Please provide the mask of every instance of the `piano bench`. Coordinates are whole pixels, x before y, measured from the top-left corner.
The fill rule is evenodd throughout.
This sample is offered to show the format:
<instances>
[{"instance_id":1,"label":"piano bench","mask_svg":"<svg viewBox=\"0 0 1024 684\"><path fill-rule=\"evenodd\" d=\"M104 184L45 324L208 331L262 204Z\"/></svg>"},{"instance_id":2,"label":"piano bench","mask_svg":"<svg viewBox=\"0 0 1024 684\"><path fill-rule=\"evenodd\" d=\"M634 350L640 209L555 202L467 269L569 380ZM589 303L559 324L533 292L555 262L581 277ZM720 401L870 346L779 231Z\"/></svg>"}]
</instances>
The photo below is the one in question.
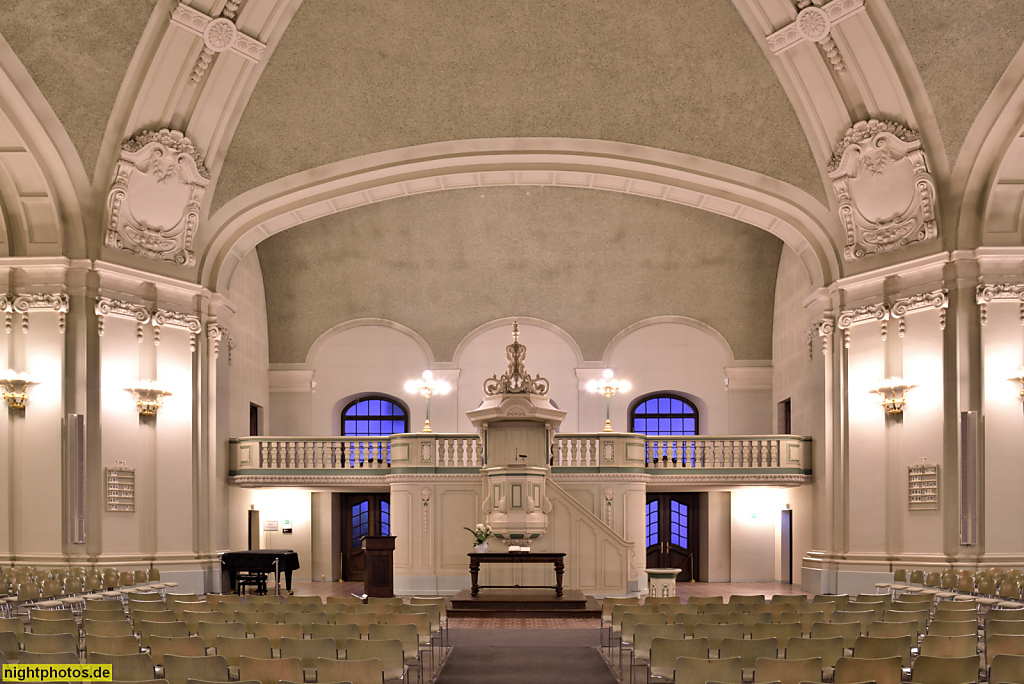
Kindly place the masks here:
<instances>
[{"instance_id":1,"label":"piano bench","mask_svg":"<svg viewBox=\"0 0 1024 684\"><path fill-rule=\"evenodd\" d=\"M252 586L256 588L256 593L262 595L267 595L267 573L257 572L248 572L240 571L237 576L237 586L239 595L245 594L245 587Z\"/></svg>"}]
</instances>

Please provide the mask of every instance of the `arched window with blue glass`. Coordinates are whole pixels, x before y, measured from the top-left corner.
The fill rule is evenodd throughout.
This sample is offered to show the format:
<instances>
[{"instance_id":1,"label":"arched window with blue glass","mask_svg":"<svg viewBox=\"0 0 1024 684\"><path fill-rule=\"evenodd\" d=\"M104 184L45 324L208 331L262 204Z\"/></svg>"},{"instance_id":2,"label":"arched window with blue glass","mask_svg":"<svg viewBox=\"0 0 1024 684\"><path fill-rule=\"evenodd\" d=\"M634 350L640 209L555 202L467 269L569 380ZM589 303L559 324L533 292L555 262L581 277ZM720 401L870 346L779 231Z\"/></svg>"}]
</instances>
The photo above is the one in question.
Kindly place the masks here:
<instances>
[{"instance_id":1,"label":"arched window with blue glass","mask_svg":"<svg viewBox=\"0 0 1024 684\"><path fill-rule=\"evenodd\" d=\"M677 438L698 435L700 423L698 410L693 402L677 394L664 392L642 396L633 402L629 416L630 431L656 438L661 437L665 439L647 439L646 460L649 467L669 460L676 464L684 460L683 465L693 465L694 450L692 444Z\"/></svg>"},{"instance_id":2,"label":"arched window with blue glass","mask_svg":"<svg viewBox=\"0 0 1024 684\"><path fill-rule=\"evenodd\" d=\"M390 441L376 438L388 437L394 434L400 434L408 431L408 408L396 398L381 395L373 395L353 400L342 409L340 418L341 436L348 438L343 442L345 455L345 467L359 467L367 462L390 463ZM351 439L361 437L372 439Z\"/></svg>"}]
</instances>

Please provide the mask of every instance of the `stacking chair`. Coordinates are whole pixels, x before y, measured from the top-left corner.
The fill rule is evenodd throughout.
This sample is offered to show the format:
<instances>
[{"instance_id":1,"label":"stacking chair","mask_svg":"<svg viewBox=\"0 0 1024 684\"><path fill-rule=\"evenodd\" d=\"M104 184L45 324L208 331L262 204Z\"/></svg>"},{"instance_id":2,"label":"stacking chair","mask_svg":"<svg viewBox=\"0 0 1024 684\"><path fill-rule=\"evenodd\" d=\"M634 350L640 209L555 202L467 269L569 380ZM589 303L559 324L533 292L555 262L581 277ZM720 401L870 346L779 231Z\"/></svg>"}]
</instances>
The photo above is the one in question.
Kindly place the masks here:
<instances>
[{"instance_id":1,"label":"stacking chair","mask_svg":"<svg viewBox=\"0 0 1024 684\"><path fill-rule=\"evenodd\" d=\"M743 614L743 604L710 603L704 606L702 613L706 615L714 615L718 617L721 622L726 622L729 615L734 614Z\"/></svg>"},{"instance_id":2,"label":"stacking chair","mask_svg":"<svg viewBox=\"0 0 1024 684\"><path fill-rule=\"evenodd\" d=\"M104 653L114 655L128 655L140 652L139 641L133 636L100 636L87 634L85 638L85 648L87 660L91 653L96 652Z\"/></svg>"},{"instance_id":3,"label":"stacking chair","mask_svg":"<svg viewBox=\"0 0 1024 684\"><path fill-rule=\"evenodd\" d=\"M326 605L339 604L343 604L350 608L357 604L361 604L362 602L358 597L352 596L328 596L325 600Z\"/></svg>"},{"instance_id":4,"label":"stacking chair","mask_svg":"<svg viewBox=\"0 0 1024 684\"><path fill-rule=\"evenodd\" d=\"M199 624L204 623L218 623L222 624L227 622L226 616L218 611L216 612L203 612L183 611L181 618L188 627L190 634L194 635L198 635Z\"/></svg>"},{"instance_id":5,"label":"stacking chair","mask_svg":"<svg viewBox=\"0 0 1024 684\"><path fill-rule=\"evenodd\" d=\"M767 612L753 612L751 613L744 613L739 616L739 623L743 626L745 635L752 635L754 627L759 624L767 624L771 623L771 615Z\"/></svg>"},{"instance_id":6,"label":"stacking chair","mask_svg":"<svg viewBox=\"0 0 1024 684\"><path fill-rule=\"evenodd\" d=\"M79 653L79 640L77 635L65 634L39 634L25 633L22 638L23 650L36 653L63 653L68 652Z\"/></svg>"},{"instance_id":7,"label":"stacking chair","mask_svg":"<svg viewBox=\"0 0 1024 684\"><path fill-rule=\"evenodd\" d=\"M651 645L648 673L650 678L667 679L673 679L677 661L681 657L686 657L704 660L708 658L709 653L707 640L703 638L682 640L678 639L654 638Z\"/></svg>"},{"instance_id":8,"label":"stacking chair","mask_svg":"<svg viewBox=\"0 0 1024 684\"><path fill-rule=\"evenodd\" d=\"M742 663L740 658L720 659L702 659L681 657L677 659L674 674L674 684L704 684L708 682L738 683L742 681Z\"/></svg>"},{"instance_id":9,"label":"stacking chair","mask_svg":"<svg viewBox=\"0 0 1024 684\"><path fill-rule=\"evenodd\" d=\"M237 613L256 613L258 608L255 604L247 603L221 602L218 609L224 614L229 621L237 621Z\"/></svg>"},{"instance_id":10,"label":"stacking chair","mask_svg":"<svg viewBox=\"0 0 1024 684\"><path fill-rule=\"evenodd\" d=\"M189 680L201 680L205 682L228 682L228 667L224 657L220 655L192 657L167 654L164 660L164 676L169 684L188 684Z\"/></svg>"},{"instance_id":11,"label":"stacking chair","mask_svg":"<svg viewBox=\"0 0 1024 684\"><path fill-rule=\"evenodd\" d=\"M408 613L400 612L385 615L385 625L402 625L409 624L415 626L418 643L418 647L420 651L426 649L430 653L432 673L434 665L432 643L432 631L430 617L427 613ZM373 634L373 628L371 627L370 638L375 638Z\"/></svg>"},{"instance_id":12,"label":"stacking chair","mask_svg":"<svg viewBox=\"0 0 1024 684\"><path fill-rule=\"evenodd\" d=\"M316 670L318 659L337 659L338 655L337 644L334 639L328 638L315 639L291 638L286 637L281 640L281 660L298 658L304 670Z\"/></svg>"},{"instance_id":13,"label":"stacking chair","mask_svg":"<svg viewBox=\"0 0 1024 684\"><path fill-rule=\"evenodd\" d=\"M1024 655L999 654L994 657L989 666L989 670L988 681L994 684L1024 684Z\"/></svg>"},{"instance_id":14,"label":"stacking chair","mask_svg":"<svg viewBox=\"0 0 1024 684\"><path fill-rule=\"evenodd\" d=\"M32 618L30 624L32 633L39 634L72 634L77 638L79 635L79 628L77 623L74 619L54 620L45 620L36 618Z\"/></svg>"},{"instance_id":15,"label":"stacking chair","mask_svg":"<svg viewBox=\"0 0 1024 684\"><path fill-rule=\"evenodd\" d=\"M875 613L872 609L867 611L836 611L832 616L831 623L856 623L860 625L861 634L866 634L870 624L875 621Z\"/></svg>"},{"instance_id":16,"label":"stacking chair","mask_svg":"<svg viewBox=\"0 0 1024 684\"><path fill-rule=\"evenodd\" d=\"M724 638L721 642L719 652L719 659L728 659L739 657L741 661L742 669L754 669L757 662L762 659L777 659L778 647L775 638L754 639L732 638Z\"/></svg>"},{"instance_id":17,"label":"stacking chair","mask_svg":"<svg viewBox=\"0 0 1024 684\"><path fill-rule=\"evenodd\" d=\"M74 612L70 608L45 609L34 607L30 610L30 620L75 620Z\"/></svg>"},{"instance_id":18,"label":"stacking chair","mask_svg":"<svg viewBox=\"0 0 1024 684\"><path fill-rule=\"evenodd\" d=\"M708 649L717 651L720 650L722 641L727 638L742 639L743 635L743 628L741 624L735 623L733 624L721 624L717 625L699 624L694 627L694 638L706 638L708 642Z\"/></svg>"},{"instance_id":19,"label":"stacking chair","mask_svg":"<svg viewBox=\"0 0 1024 684\"><path fill-rule=\"evenodd\" d=\"M827 594L821 594L813 596L812 603L817 604L826 604L830 603L834 605L836 610L844 610L848 604L850 599L849 594L839 594L835 595Z\"/></svg>"},{"instance_id":20,"label":"stacking chair","mask_svg":"<svg viewBox=\"0 0 1024 684\"><path fill-rule=\"evenodd\" d=\"M986 620L985 629L986 637L995 634L1024 635L1024 620Z\"/></svg>"},{"instance_id":21,"label":"stacking chair","mask_svg":"<svg viewBox=\"0 0 1024 684\"><path fill-rule=\"evenodd\" d=\"M976 626L978 623L978 614L976 610L972 608L968 610L937 609L931 616L932 621L949 622L973 622ZM958 605L964 605L970 608L970 604L962 603Z\"/></svg>"},{"instance_id":22,"label":"stacking chair","mask_svg":"<svg viewBox=\"0 0 1024 684\"><path fill-rule=\"evenodd\" d=\"M976 620L962 621L935 621L933 620L928 628L928 635L951 637L956 636L977 635L978 631L978 624Z\"/></svg>"},{"instance_id":23,"label":"stacking chair","mask_svg":"<svg viewBox=\"0 0 1024 684\"><path fill-rule=\"evenodd\" d=\"M745 610L748 610L751 605L758 604L766 604L766 597L762 594L757 594L747 595L735 594L730 597L728 603L731 604L737 604L743 606Z\"/></svg>"},{"instance_id":24,"label":"stacking chair","mask_svg":"<svg viewBox=\"0 0 1024 684\"><path fill-rule=\"evenodd\" d=\"M811 638L817 638L842 637L844 648L853 649L855 648L857 638L861 636L859 623L819 623L812 626L811 633Z\"/></svg>"},{"instance_id":25,"label":"stacking chair","mask_svg":"<svg viewBox=\"0 0 1024 684\"><path fill-rule=\"evenodd\" d=\"M85 619L82 626L86 636L90 635L103 636L133 636L134 634L130 624L126 621L122 620L116 621L97 621L89 619Z\"/></svg>"},{"instance_id":26,"label":"stacking chair","mask_svg":"<svg viewBox=\"0 0 1024 684\"><path fill-rule=\"evenodd\" d=\"M917 684L965 684L979 681L980 657L976 655L964 657L942 657L923 655L919 655L914 662L912 667L911 680Z\"/></svg>"},{"instance_id":27,"label":"stacking chair","mask_svg":"<svg viewBox=\"0 0 1024 684\"><path fill-rule=\"evenodd\" d=\"M680 624L684 626L687 635L692 636L697 625L720 624L718 615L679 613L674 615L674 624Z\"/></svg>"},{"instance_id":28,"label":"stacking chair","mask_svg":"<svg viewBox=\"0 0 1024 684\"><path fill-rule=\"evenodd\" d=\"M680 596L647 596L642 603L654 605L659 609L663 605L682 605Z\"/></svg>"},{"instance_id":29,"label":"stacking chair","mask_svg":"<svg viewBox=\"0 0 1024 684\"><path fill-rule=\"evenodd\" d=\"M127 655L116 655L100 653L92 653L88 661L91 664L111 664L113 681L136 681L151 680L155 678L155 669L153 661L149 653L138 653Z\"/></svg>"},{"instance_id":30,"label":"stacking chair","mask_svg":"<svg viewBox=\"0 0 1024 684\"><path fill-rule=\"evenodd\" d=\"M628 613L644 613L651 614L655 612L655 606L649 606L639 605L635 604L617 604L612 607L610 623L610 633L608 643L609 650L611 647L611 642L613 637L620 637L621 633L621 625L624 615Z\"/></svg>"},{"instance_id":31,"label":"stacking chair","mask_svg":"<svg viewBox=\"0 0 1024 684\"><path fill-rule=\"evenodd\" d=\"M936 614L945 611L954 611L964 613L971 613L976 619L977 615L977 608L972 602L959 601L951 599L945 599L937 602L935 609Z\"/></svg>"},{"instance_id":32,"label":"stacking chair","mask_svg":"<svg viewBox=\"0 0 1024 684\"><path fill-rule=\"evenodd\" d=\"M320 609L324 606L324 602L320 596L310 596L312 595L302 596L290 595L286 597L286 604L297 604L303 607L304 611L309 612L315 609Z\"/></svg>"},{"instance_id":33,"label":"stacking chair","mask_svg":"<svg viewBox=\"0 0 1024 684\"><path fill-rule=\"evenodd\" d=\"M800 660L810 658L821 658L823 668L834 668L839 658L843 657L844 653L843 638L838 637L795 639L791 639L785 653L785 659L791 659Z\"/></svg>"},{"instance_id":34,"label":"stacking chair","mask_svg":"<svg viewBox=\"0 0 1024 684\"><path fill-rule=\"evenodd\" d=\"M358 625L352 624L314 624L313 627L312 639L334 638L339 657L344 657L347 640L351 638L360 638L360 630Z\"/></svg>"},{"instance_id":35,"label":"stacking chair","mask_svg":"<svg viewBox=\"0 0 1024 684\"><path fill-rule=\"evenodd\" d=\"M218 637L223 636L237 638L245 638L245 627L240 623L220 623L200 622L198 625L198 634L203 640L206 648L216 648Z\"/></svg>"},{"instance_id":36,"label":"stacking chair","mask_svg":"<svg viewBox=\"0 0 1024 684\"><path fill-rule=\"evenodd\" d=\"M369 632L369 626L373 624L378 624L377 614L371 613L365 614L349 614L343 617L339 616L335 624L354 624L358 626L361 635L368 636Z\"/></svg>"},{"instance_id":37,"label":"stacking chair","mask_svg":"<svg viewBox=\"0 0 1024 684\"><path fill-rule=\"evenodd\" d=\"M366 604L369 605L387 605L392 608L392 612L396 612L403 603L403 599L399 598L375 597L367 597Z\"/></svg>"},{"instance_id":38,"label":"stacking chair","mask_svg":"<svg viewBox=\"0 0 1024 684\"><path fill-rule=\"evenodd\" d=\"M140 624L140 637L141 645L145 648L151 647L151 636L176 637L178 638L190 636L187 625L182 622L155 622L143 621L138 624Z\"/></svg>"},{"instance_id":39,"label":"stacking chair","mask_svg":"<svg viewBox=\"0 0 1024 684\"><path fill-rule=\"evenodd\" d=\"M862 593L857 596L855 600L856 604L877 603L882 603L885 609L891 608L892 598L889 594L866 594Z\"/></svg>"},{"instance_id":40,"label":"stacking chair","mask_svg":"<svg viewBox=\"0 0 1024 684\"><path fill-rule=\"evenodd\" d=\"M406 664L413 663L417 665L419 675L422 675L422 662L419 657L419 636L415 625L407 624L396 625L392 624L370 625L369 642L398 640L402 645L403 657Z\"/></svg>"},{"instance_id":41,"label":"stacking chair","mask_svg":"<svg viewBox=\"0 0 1024 684\"><path fill-rule=\"evenodd\" d=\"M779 624L797 624L800 628L801 634L807 634L811 632L814 626L818 624L827 623L822 612L815 611L813 612L786 612L782 613L779 619Z\"/></svg>"},{"instance_id":42,"label":"stacking chair","mask_svg":"<svg viewBox=\"0 0 1024 684\"><path fill-rule=\"evenodd\" d=\"M132 617L132 625L136 633L141 633L141 622L145 621L150 622L176 622L177 618L172 611L167 610L163 611L136 611Z\"/></svg>"},{"instance_id":43,"label":"stacking chair","mask_svg":"<svg viewBox=\"0 0 1024 684\"><path fill-rule=\"evenodd\" d=\"M205 594L205 600L216 610L220 608L221 604L228 603L239 604L241 600L240 596L236 594Z\"/></svg>"},{"instance_id":44,"label":"stacking chair","mask_svg":"<svg viewBox=\"0 0 1024 684\"><path fill-rule=\"evenodd\" d=\"M377 658L357 660L353 659L339 660L332 660L322 659L317 662L317 682L333 682L346 681L355 684L382 684L384 679L384 668L381 660Z\"/></svg>"},{"instance_id":45,"label":"stacking chair","mask_svg":"<svg viewBox=\"0 0 1024 684\"><path fill-rule=\"evenodd\" d=\"M349 639L346 647L347 659L354 660L379 659L383 668L385 680L404 679L406 672L403 645L399 639L375 640Z\"/></svg>"},{"instance_id":46,"label":"stacking chair","mask_svg":"<svg viewBox=\"0 0 1024 684\"><path fill-rule=\"evenodd\" d=\"M896 656L901 656L901 667L909 668L911 664L911 651L914 641L910 636L890 637L861 636L857 639L854 651L854 657L861 658L875 659Z\"/></svg>"},{"instance_id":47,"label":"stacking chair","mask_svg":"<svg viewBox=\"0 0 1024 684\"><path fill-rule=\"evenodd\" d=\"M0 651L6 660L17 660L17 655L20 649L20 643L17 636L12 632L0 632Z\"/></svg>"},{"instance_id":48,"label":"stacking chair","mask_svg":"<svg viewBox=\"0 0 1024 684\"><path fill-rule=\"evenodd\" d=\"M771 604L775 603L790 604L794 605L807 603L807 594L774 594L768 602Z\"/></svg>"},{"instance_id":49,"label":"stacking chair","mask_svg":"<svg viewBox=\"0 0 1024 684\"><path fill-rule=\"evenodd\" d=\"M87 598L85 602L85 610L100 611L106 611L118 613L123 617L124 615L124 607L119 601L115 601L98 598Z\"/></svg>"},{"instance_id":50,"label":"stacking chair","mask_svg":"<svg viewBox=\"0 0 1024 684\"><path fill-rule=\"evenodd\" d=\"M202 638L198 636L178 637L167 637L155 636L151 638L150 654L155 665L163 667L167 655L172 655L196 657L206 655L206 647Z\"/></svg>"},{"instance_id":51,"label":"stacking chair","mask_svg":"<svg viewBox=\"0 0 1024 684\"><path fill-rule=\"evenodd\" d=\"M14 617L12 618L0 618L0 632L10 632L15 634L19 642L23 641L23 637L25 633L24 623L21 618Z\"/></svg>"},{"instance_id":52,"label":"stacking chair","mask_svg":"<svg viewBox=\"0 0 1024 684\"><path fill-rule=\"evenodd\" d=\"M906 636L910 638L913 643L916 643L918 638L918 630L917 623L913 621L901 622L876 621L869 626L867 636L874 637L889 638Z\"/></svg>"},{"instance_id":53,"label":"stacking chair","mask_svg":"<svg viewBox=\"0 0 1024 684\"><path fill-rule=\"evenodd\" d=\"M1024 655L1024 635L1009 635L996 634L986 636L985 643L985 660L990 666L996 655Z\"/></svg>"},{"instance_id":54,"label":"stacking chair","mask_svg":"<svg viewBox=\"0 0 1024 684\"><path fill-rule=\"evenodd\" d=\"M255 626L255 637L265 637L269 639L272 649L280 649L281 639L286 637L302 639L303 634L302 627L298 624L285 624L257 623Z\"/></svg>"},{"instance_id":55,"label":"stacking chair","mask_svg":"<svg viewBox=\"0 0 1024 684\"><path fill-rule=\"evenodd\" d=\"M823 660L817 656L810 658L781 660L769 658L761 658L756 661L754 668L754 680L755 684L763 682L780 682L780 684L799 684L803 682L822 682Z\"/></svg>"},{"instance_id":56,"label":"stacking chair","mask_svg":"<svg viewBox=\"0 0 1024 684\"><path fill-rule=\"evenodd\" d=\"M40 653L23 651L18 653L17 660L20 664L64 664L75 665L82 664L78 654L74 652Z\"/></svg>"},{"instance_id":57,"label":"stacking chair","mask_svg":"<svg viewBox=\"0 0 1024 684\"><path fill-rule=\"evenodd\" d=\"M620 626L619 655L619 670L622 671L623 655L623 650L628 649L632 649L636 626L640 624L648 624L663 625L667 624L667 616L662 613L658 612L656 613L624 613Z\"/></svg>"},{"instance_id":58,"label":"stacking chair","mask_svg":"<svg viewBox=\"0 0 1024 684\"><path fill-rule=\"evenodd\" d=\"M802 635L802 627L797 623L778 624L774 623L761 624L754 624L751 636L754 639L768 638L771 637L776 639L779 651L786 649L788 642L792 639L799 639Z\"/></svg>"},{"instance_id":59,"label":"stacking chair","mask_svg":"<svg viewBox=\"0 0 1024 684\"><path fill-rule=\"evenodd\" d=\"M270 641L267 637L247 638L239 638L223 636L218 636L216 642L217 655L224 658L226 667L238 667L242 656L261 658L270 658L272 653Z\"/></svg>"},{"instance_id":60,"label":"stacking chair","mask_svg":"<svg viewBox=\"0 0 1024 684\"><path fill-rule=\"evenodd\" d=\"M196 602L199 600L197 595L193 593L167 593L164 598L169 606L173 603L181 601L184 602Z\"/></svg>"},{"instance_id":61,"label":"stacking chair","mask_svg":"<svg viewBox=\"0 0 1024 684\"><path fill-rule=\"evenodd\" d=\"M632 683L635 667L642 662L646 671L651 659L652 642L656 639L677 639L681 640L685 638L685 629L683 625L671 624L663 624L643 623L636 626L633 636L633 648L631 652L630 673L630 679Z\"/></svg>"},{"instance_id":62,"label":"stacking chair","mask_svg":"<svg viewBox=\"0 0 1024 684\"><path fill-rule=\"evenodd\" d=\"M708 604L719 604L724 603L724 596L689 596L686 602L697 605L699 610L703 611Z\"/></svg>"},{"instance_id":63,"label":"stacking chair","mask_svg":"<svg viewBox=\"0 0 1024 684\"><path fill-rule=\"evenodd\" d=\"M901 656L893 656L886 658L869 659L865 658L840 658L836 665L833 680L834 684L854 684L860 682L874 682L878 684L900 684L902 677Z\"/></svg>"},{"instance_id":64,"label":"stacking chair","mask_svg":"<svg viewBox=\"0 0 1024 684\"><path fill-rule=\"evenodd\" d=\"M918 633L923 634L927 628L929 613L927 609L914 611L888 610L884 615L884 620L891 622L907 621L916 622Z\"/></svg>"},{"instance_id":65,"label":"stacking chair","mask_svg":"<svg viewBox=\"0 0 1024 684\"><path fill-rule=\"evenodd\" d=\"M920 655L944 657L966 657L976 655L978 650L978 638L977 634L957 636L940 636L929 634L922 638L919 647Z\"/></svg>"}]
</instances>

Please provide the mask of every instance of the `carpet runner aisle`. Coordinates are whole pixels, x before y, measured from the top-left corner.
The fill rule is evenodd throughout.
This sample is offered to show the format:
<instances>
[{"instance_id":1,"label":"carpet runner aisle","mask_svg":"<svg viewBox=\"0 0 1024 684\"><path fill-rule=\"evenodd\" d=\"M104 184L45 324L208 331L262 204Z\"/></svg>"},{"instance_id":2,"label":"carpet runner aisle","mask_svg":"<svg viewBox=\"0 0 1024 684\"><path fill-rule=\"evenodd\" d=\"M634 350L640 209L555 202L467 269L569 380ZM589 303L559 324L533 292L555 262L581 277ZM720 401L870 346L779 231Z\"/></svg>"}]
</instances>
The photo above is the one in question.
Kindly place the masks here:
<instances>
[{"instance_id":1,"label":"carpet runner aisle","mask_svg":"<svg viewBox=\"0 0 1024 684\"><path fill-rule=\"evenodd\" d=\"M558 628L552 629L462 629L453 627L450 632L452 649L435 684L616 684L617 680L600 653L597 626L591 629Z\"/></svg>"}]
</instances>

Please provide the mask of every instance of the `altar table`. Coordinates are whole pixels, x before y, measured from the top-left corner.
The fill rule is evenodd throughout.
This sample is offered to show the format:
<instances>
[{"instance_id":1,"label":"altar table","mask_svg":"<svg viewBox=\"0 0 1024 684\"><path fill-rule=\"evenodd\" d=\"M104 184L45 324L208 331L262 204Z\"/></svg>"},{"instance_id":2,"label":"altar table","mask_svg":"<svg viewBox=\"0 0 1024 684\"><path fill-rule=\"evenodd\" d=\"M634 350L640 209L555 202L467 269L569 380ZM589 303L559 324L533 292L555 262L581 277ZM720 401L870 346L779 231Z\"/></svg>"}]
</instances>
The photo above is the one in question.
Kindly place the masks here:
<instances>
[{"instance_id":1,"label":"altar table","mask_svg":"<svg viewBox=\"0 0 1024 684\"><path fill-rule=\"evenodd\" d=\"M555 588L556 596L561 597L563 593L562 583L564 571L564 553L530 552L528 553L469 553L470 563L470 571L472 583L471 596L476 597L481 588ZM481 563L535 563L553 563L556 576L556 586L538 585L479 585L478 576Z\"/></svg>"}]
</instances>

